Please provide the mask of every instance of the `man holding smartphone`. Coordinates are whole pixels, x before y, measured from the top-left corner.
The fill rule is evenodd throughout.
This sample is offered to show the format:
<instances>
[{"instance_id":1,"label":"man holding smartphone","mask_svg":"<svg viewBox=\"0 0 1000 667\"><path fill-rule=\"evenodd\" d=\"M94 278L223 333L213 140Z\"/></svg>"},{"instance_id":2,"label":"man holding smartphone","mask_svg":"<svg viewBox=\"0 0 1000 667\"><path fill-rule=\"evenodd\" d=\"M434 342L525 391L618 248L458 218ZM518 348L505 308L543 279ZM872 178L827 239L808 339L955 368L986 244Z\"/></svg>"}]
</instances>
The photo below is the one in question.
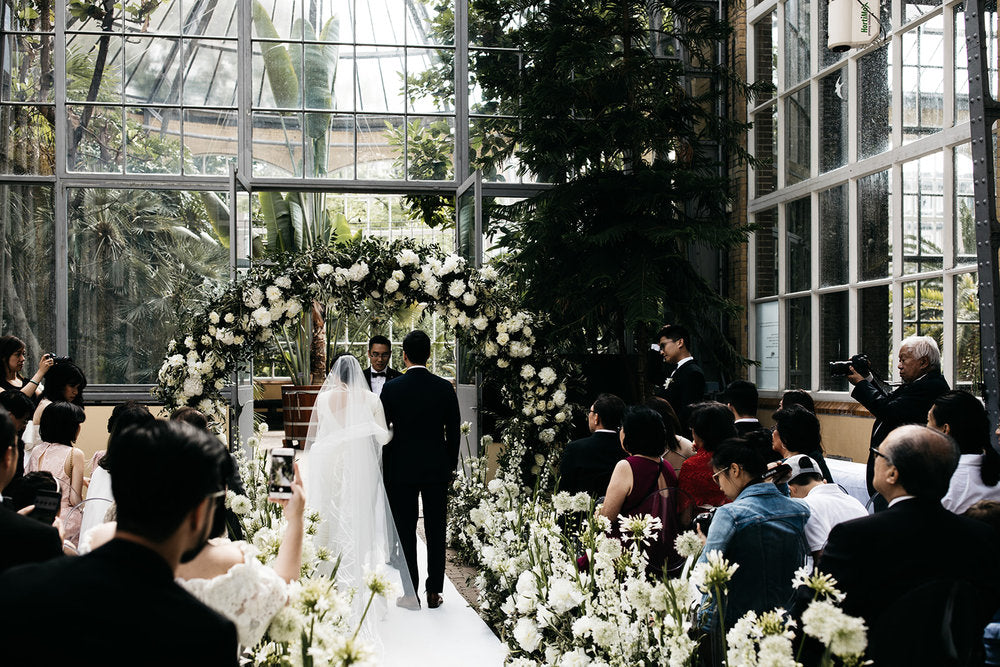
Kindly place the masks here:
<instances>
[{"instance_id":1,"label":"man holding smartphone","mask_svg":"<svg viewBox=\"0 0 1000 667\"><path fill-rule=\"evenodd\" d=\"M62 542L55 528L40 521L17 513L3 505L0 509L0 572L17 565L44 561L62 556ZM14 425L8 413L0 407L0 488L6 486L14 476L17 468L18 450L16 445Z\"/></svg>"}]
</instances>

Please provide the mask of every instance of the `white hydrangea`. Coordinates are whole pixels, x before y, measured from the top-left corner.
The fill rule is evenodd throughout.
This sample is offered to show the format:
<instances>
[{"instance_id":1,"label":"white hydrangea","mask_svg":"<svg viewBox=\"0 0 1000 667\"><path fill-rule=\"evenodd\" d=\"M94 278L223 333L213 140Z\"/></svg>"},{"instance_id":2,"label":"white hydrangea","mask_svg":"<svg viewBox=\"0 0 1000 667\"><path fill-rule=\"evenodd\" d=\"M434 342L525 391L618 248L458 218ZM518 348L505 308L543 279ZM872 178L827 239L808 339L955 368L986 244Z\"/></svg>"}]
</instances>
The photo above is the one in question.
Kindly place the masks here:
<instances>
[{"instance_id":1,"label":"white hydrangea","mask_svg":"<svg viewBox=\"0 0 1000 667\"><path fill-rule=\"evenodd\" d=\"M455 298L459 298L464 294L465 290L465 284L463 280L459 279L453 281L449 284L448 293L451 297Z\"/></svg>"},{"instance_id":2,"label":"white hydrangea","mask_svg":"<svg viewBox=\"0 0 1000 667\"><path fill-rule=\"evenodd\" d=\"M318 277L322 278L326 278L334 272L334 267L330 264L326 263L322 263L317 266L316 272Z\"/></svg>"},{"instance_id":3,"label":"white hydrangea","mask_svg":"<svg viewBox=\"0 0 1000 667\"><path fill-rule=\"evenodd\" d=\"M277 287L273 285L269 285L265 290L265 296L269 302L275 302L281 300L281 290Z\"/></svg>"},{"instance_id":4,"label":"white hydrangea","mask_svg":"<svg viewBox=\"0 0 1000 667\"><path fill-rule=\"evenodd\" d=\"M272 321L272 318L269 310L260 306L251 313L252 318L257 325L261 327L266 327L270 325Z\"/></svg>"}]
</instances>

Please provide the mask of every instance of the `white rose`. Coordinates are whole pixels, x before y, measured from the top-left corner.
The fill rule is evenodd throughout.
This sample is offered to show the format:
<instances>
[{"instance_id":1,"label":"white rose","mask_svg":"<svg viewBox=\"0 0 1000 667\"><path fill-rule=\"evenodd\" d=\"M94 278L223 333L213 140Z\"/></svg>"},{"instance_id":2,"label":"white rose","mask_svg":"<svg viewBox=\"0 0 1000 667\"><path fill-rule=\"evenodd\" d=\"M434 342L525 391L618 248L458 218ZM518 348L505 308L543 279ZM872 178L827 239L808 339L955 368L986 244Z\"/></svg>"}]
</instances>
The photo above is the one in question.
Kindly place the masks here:
<instances>
[{"instance_id":1,"label":"white rose","mask_svg":"<svg viewBox=\"0 0 1000 667\"><path fill-rule=\"evenodd\" d=\"M403 249L397 256L397 263L401 266L411 265L415 266L419 265L419 257L413 250L407 249Z\"/></svg>"},{"instance_id":2,"label":"white rose","mask_svg":"<svg viewBox=\"0 0 1000 667\"><path fill-rule=\"evenodd\" d=\"M230 324L234 322L235 321L235 317L233 313L227 313L223 318L225 322Z\"/></svg>"},{"instance_id":3,"label":"white rose","mask_svg":"<svg viewBox=\"0 0 1000 667\"><path fill-rule=\"evenodd\" d=\"M547 428L542 431L539 435L539 439L543 442L548 444L553 442L555 437L555 431L551 428Z\"/></svg>"},{"instance_id":4,"label":"white rose","mask_svg":"<svg viewBox=\"0 0 1000 667\"><path fill-rule=\"evenodd\" d=\"M317 277L324 278L328 276L333 273L334 269L332 265L326 263L322 263L317 266Z\"/></svg>"},{"instance_id":5,"label":"white rose","mask_svg":"<svg viewBox=\"0 0 1000 667\"><path fill-rule=\"evenodd\" d=\"M273 302L278 301L281 297L281 292L279 288L273 285L270 285L265 290L265 295L268 301Z\"/></svg>"},{"instance_id":6,"label":"white rose","mask_svg":"<svg viewBox=\"0 0 1000 667\"><path fill-rule=\"evenodd\" d=\"M561 390L557 390L553 395L553 402L555 406L560 407L564 405L566 400L566 396L565 392Z\"/></svg>"},{"instance_id":7,"label":"white rose","mask_svg":"<svg viewBox=\"0 0 1000 667\"><path fill-rule=\"evenodd\" d=\"M220 317L218 313L213 311L208 314L209 321L213 324L218 324L220 320Z\"/></svg>"},{"instance_id":8,"label":"white rose","mask_svg":"<svg viewBox=\"0 0 1000 667\"><path fill-rule=\"evenodd\" d=\"M396 281L401 283L405 279L405 275L402 270L396 269L391 274L392 279Z\"/></svg>"},{"instance_id":9,"label":"white rose","mask_svg":"<svg viewBox=\"0 0 1000 667\"><path fill-rule=\"evenodd\" d=\"M497 343L502 346L507 345L510 340L508 333L500 333L496 338Z\"/></svg>"},{"instance_id":10,"label":"white rose","mask_svg":"<svg viewBox=\"0 0 1000 667\"><path fill-rule=\"evenodd\" d=\"M458 298L462 296L465 290L465 284L463 280L459 279L454 281L450 283L448 290L449 295L454 298Z\"/></svg>"},{"instance_id":11,"label":"white rose","mask_svg":"<svg viewBox=\"0 0 1000 667\"><path fill-rule=\"evenodd\" d=\"M533 423L538 426L540 426L544 424L547 418L543 415L538 415L533 418Z\"/></svg>"},{"instance_id":12,"label":"white rose","mask_svg":"<svg viewBox=\"0 0 1000 667\"><path fill-rule=\"evenodd\" d=\"M452 254L447 256L441 267L441 274L447 274L453 272L461 266L465 261L459 256L455 254Z\"/></svg>"},{"instance_id":13,"label":"white rose","mask_svg":"<svg viewBox=\"0 0 1000 667\"><path fill-rule=\"evenodd\" d=\"M399 287L399 283L395 278L390 278L385 281L384 288L387 294L395 293Z\"/></svg>"},{"instance_id":14,"label":"white rose","mask_svg":"<svg viewBox=\"0 0 1000 667\"><path fill-rule=\"evenodd\" d=\"M262 307L259 307L251 313L251 316L256 323L261 327L266 327L271 324L272 318L269 310Z\"/></svg>"},{"instance_id":15,"label":"white rose","mask_svg":"<svg viewBox=\"0 0 1000 667\"><path fill-rule=\"evenodd\" d=\"M528 618L520 618L514 629L513 635L519 646L528 653L535 651L538 647L541 641L542 637L537 628L535 622Z\"/></svg>"},{"instance_id":16,"label":"white rose","mask_svg":"<svg viewBox=\"0 0 1000 667\"><path fill-rule=\"evenodd\" d=\"M257 308L263 303L264 294L260 289L255 287L246 294L244 298L244 303L251 308Z\"/></svg>"},{"instance_id":17,"label":"white rose","mask_svg":"<svg viewBox=\"0 0 1000 667\"><path fill-rule=\"evenodd\" d=\"M550 385L554 383L557 378L555 370L550 367L543 367L539 373L539 377L543 384Z\"/></svg>"},{"instance_id":18,"label":"white rose","mask_svg":"<svg viewBox=\"0 0 1000 667\"><path fill-rule=\"evenodd\" d=\"M501 358L497 360L497 366L500 368L506 368L509 366L509 362L505 359Z\"/></svg>"},{"instance_id":19,"label":"white rose","mask_svg":"<svg viewBox=\"0 0 1000 667\"><path fill-rule=\"evenodd\" d=\"M472 322L473 326L478 330L482 331L486 329L488 325L488 320L484 316L480 316L475 318Z\"/></svg>"}]
</instances>

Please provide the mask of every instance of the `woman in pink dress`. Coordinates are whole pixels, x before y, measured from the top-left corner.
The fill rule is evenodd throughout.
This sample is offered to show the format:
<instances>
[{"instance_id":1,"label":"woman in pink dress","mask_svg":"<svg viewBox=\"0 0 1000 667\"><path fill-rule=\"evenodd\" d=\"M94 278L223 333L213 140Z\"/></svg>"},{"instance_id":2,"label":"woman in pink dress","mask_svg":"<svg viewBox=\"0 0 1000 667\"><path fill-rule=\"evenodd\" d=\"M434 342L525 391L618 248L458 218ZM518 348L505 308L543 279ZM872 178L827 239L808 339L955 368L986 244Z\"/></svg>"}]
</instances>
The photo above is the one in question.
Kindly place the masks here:
<instances>
[{"instance_id":1,"label":"woman in pink dress","mask_svg":"<svg viewBox=\"0 0 1000 667\"><path fill-rule=\"evenodd\" d=\"M56 402L46 407L42 413L39 428L40 442L32 451L26 467L26 471L49 471L59 483L62 496L60 517L63 525L65 540L75 546L79 539L82 512L74 509L83 499L84 454L80 449L73 446L79 435L85 414L82 408L72 403Z\"/></svg>"}]
</instances>

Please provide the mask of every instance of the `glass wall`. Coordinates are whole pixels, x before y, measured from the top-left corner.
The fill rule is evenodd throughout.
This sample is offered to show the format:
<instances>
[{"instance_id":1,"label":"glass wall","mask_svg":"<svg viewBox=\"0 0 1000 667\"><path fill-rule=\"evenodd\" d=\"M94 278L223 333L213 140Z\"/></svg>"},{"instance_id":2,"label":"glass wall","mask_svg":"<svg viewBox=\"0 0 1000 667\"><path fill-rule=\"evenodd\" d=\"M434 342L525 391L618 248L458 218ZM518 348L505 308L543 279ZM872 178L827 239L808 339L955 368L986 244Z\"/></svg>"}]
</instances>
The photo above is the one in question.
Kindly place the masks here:
<instances>
[{"instance_id":1,"label":"glass wall","mask_svg":"<svg viewBox=\"0 0 1000 667\"><path fill-rule=\"evenodd\" d=\"M408 237L452 248L454 230L426 227L412 215L407 193L451 197L465 174L456 174L457 137L459 124L473 128L473 144L483 148L484 122L503 120L503 114L471 78L472 120L456 96L456 58L469 51L455 40L456 3L439 0L372 2L365 0L123 0L114 4L63 0L0 0L0 240L0 332L25 339L31 364L46 351L72 355L94 385L152 384L182 307L230 278L229 217L234 204L259 228L264 227L258 191L302 192L329 217L344 214L352 228L367 236ZM402 333L416 325L433 331L436 369L453 368L452 334L430 314L413 311L396 321L344 322L337 339L355 353L373 330ZM517 58L517 53L489 41L482 29L473 40L475 58ZM233 170L255 194L236 203L229 201Z\"/></svg>"},{"instance_id":2,"label":"glass wall","mask_svg":"<svg viewBox=\"0 0 1000 667\"><path fill-rule=\"evenodd\" d=\"M748 13L748 80L773 82L775 90L752 101L748 112L755 123L748 142L763 161L750 175L749 220L756 225L751 256L757 287L749 297L753 330L750 350L771 351L761 340L773 340L777 328L780 388L799 387L821 392L845 392L850 386L829 374L827 363L865 351L879 374L892 379L897 342L909 334L933 335L941 346L945 374L952 385L972 387L981 381L978 350L978 313L972 167L968 127L968 88L962 3L889 0L881 5L882 36L869 46L835 54L826 48L826 2L822 0L775 0L757 3ZM987 14L991 63L996 63L997 14ZM779 156L779 170L770 165L771 156ZM996 91L995 71L990 84Z\"/></svg>"}]
</instances>

